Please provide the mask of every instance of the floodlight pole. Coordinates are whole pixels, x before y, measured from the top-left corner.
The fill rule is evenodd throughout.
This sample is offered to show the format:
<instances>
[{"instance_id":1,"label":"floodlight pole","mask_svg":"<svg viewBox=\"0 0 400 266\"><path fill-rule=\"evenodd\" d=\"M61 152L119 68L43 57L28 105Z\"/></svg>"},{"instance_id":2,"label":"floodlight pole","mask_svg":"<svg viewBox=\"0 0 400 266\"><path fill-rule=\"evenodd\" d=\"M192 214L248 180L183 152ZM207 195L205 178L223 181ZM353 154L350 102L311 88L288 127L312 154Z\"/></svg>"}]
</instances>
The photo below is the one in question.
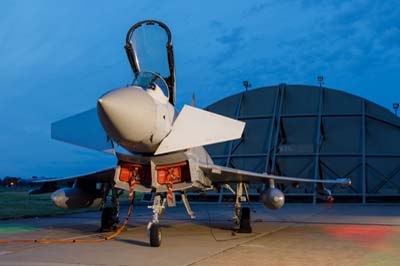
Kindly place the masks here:
<instances>
[{"instance_id":1,"label":"floodlight pole","mask_svg":"<svg viewBox=\"0 0 400 266\"><path fill-rule=\"evenodd\" d=\"M249 81L245 80L244 82L243 80L243 86L245 87L245 91L247 92L249 87L251 87L251 83Z\"/></svg>"},{"instance_id":2,"label":"floodlight pole","mask_svg":"<svg viewBox=\"0 0 400 266\"><path fill-rule=\"evenodd\" d=\"M324 79L323 75L319 75L317 78L318 84L319 82L319 84L321 88L324 83Z\"/></svg>"}]
</instances>

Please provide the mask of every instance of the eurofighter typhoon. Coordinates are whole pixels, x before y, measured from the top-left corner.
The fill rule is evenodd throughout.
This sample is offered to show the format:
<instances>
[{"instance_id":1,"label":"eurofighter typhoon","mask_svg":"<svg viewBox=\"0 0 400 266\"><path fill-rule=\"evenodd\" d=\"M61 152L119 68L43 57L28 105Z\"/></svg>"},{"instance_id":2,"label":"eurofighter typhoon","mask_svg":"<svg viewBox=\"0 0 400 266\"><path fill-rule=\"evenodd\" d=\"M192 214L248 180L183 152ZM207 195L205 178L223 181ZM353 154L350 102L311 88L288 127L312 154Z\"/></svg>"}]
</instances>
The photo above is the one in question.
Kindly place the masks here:
<instances>
[{"instance_id":1,"label":"eurofighter typhoon","mask_svg":"<svg viewBox=\"0 0 400 266\"><path fill-rule=\"evenodd\" d=\"M160 246L162 237L160 223L163 214L167 208L175 206L175 195L179 192L189 217L196 218L187 199L187 192L204 192L228 188L235 196L233 221L240 226L240 232L251 232L249 207L242 207L242 203L249 201L248 186L252 183L257 183L265 187L260 196L262 202L268 209L279 209L284 205L285 197L282 191L275 187L275 182L308 183L315 183L321 195L327 200L332 200L329 190L325 189L323 184L350 185L350 180L346 178L331 180L313 179L279 176L266 173L258 173L216 165L202 146L241 138L246 123L190 106L185 105L179 113L175 107L176 97L174 57L171 33L168 27L160 21L146 20L133 25L127 33L125 48L135 78L131 85L109 91L97 99L97 108L59 121L52 124L52 138L97 150L114 154L118 159L116 167L78 176L33 181L42 184L41 188L32 190L31 194L53 192L51 197L54 204L62 208L81 208L98 206L102 210L101 225L102 230L113 230L119 222L119 203L118 198L121 190L127 190L132 203L135 191L152 193L153 204L148 207L152 209L153 215L147 226L150 246ZM101 123L100 134L95 133L96 125L91 125L93 118ZM69 182L72 186L56 189L59 182ZM111 190L111 207L103 207Z\"/></svg>"}]
</instances>

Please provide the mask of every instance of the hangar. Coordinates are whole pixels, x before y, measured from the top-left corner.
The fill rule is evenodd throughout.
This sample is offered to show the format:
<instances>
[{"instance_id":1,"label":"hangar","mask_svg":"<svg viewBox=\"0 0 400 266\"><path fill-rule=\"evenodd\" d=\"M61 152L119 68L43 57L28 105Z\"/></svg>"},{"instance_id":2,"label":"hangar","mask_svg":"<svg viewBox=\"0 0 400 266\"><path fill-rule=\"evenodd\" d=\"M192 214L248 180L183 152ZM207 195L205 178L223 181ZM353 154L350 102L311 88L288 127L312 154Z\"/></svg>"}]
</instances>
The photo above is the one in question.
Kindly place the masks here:
<instances>
[{"instance_id":1,"label":"hangar","mask_svg":"<svg viewBox=\"0 0 400 266\"><path fill-rule=\"evenodd\" d=\"M230 96L210 105L204 109L247 122L242 139L213 145L206 147L212 156L216 164L259 172L265 172L280 175L319 179L350 177L353 185L347 188L339 187L330 187L335 198L345 202L360 202L365 203L380 200L400 200L400 119L387 109L360 97L338 90L313 86L280 84L246 91ZM287 197L300 197L307 198L314 203L319 199L312 185L288 186L280 185Z\"/></svg>"}]
</instances>

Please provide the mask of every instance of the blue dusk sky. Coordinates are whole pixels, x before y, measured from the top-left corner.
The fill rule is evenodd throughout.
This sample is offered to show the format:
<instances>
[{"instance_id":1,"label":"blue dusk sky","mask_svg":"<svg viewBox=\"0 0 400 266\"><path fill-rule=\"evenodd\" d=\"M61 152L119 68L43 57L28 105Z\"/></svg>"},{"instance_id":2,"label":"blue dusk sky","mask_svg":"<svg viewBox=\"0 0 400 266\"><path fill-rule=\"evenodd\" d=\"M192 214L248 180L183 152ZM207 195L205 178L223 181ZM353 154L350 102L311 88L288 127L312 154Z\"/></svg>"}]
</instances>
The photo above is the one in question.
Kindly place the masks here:
<instances>
[{"instance_id":1,"label":"blue dusk sky","mask_svg":"<svg viewBox=\"0 0 400 266\"><path fill-rule=\"evenodd\" d=\"M254 88L283 83L317 85L316 77L322 73L325 78L325 85L363 97L390 109L393 102L400 102L400 1L323 1L231 1L180 1L176 0L160 1L103 1L1 0L0 5L0 105L1 136L0 176L68 176L113 166L116 160L111 156L50 139L50 123L94 107L98 97L107 91L131 83L133 75L124 51L125 34L131 25L143 19L159 19L169 26L173 35L177 80L177 95L178 107L191 102L191 95L195 91L197 105L204 107L218 100L243 90L242 81L249 80Z\"/></svg>"}]
</instances>

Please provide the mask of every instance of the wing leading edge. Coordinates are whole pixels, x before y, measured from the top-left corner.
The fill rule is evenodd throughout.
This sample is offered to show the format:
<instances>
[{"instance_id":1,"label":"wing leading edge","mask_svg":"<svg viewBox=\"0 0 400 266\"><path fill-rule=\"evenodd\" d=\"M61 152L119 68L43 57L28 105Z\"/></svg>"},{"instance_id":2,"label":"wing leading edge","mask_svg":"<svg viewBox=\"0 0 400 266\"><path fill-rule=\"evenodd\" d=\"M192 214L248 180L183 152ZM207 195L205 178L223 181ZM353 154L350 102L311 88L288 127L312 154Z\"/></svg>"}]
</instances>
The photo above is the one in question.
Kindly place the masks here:
<instances>
[{"instance_id":1,"label":"wing leading edge","mask_svg":"<svg viewBox=\"0 0 400 266\"><path fill-rule=\"evenodd\" d=\"M31 181L32 184L38 184L54 182L54 183L67 181L71 181L77 179L84 179L93 181L98 182L106 182L113 178L115 172L115 168L109 168L103 170L89 173L77 176L73 176L67 177L56 178L40 179Z\"/></svg>"},{"instance_id":2,"label":"wing leading edge","mask_svg":"<svg viewBox=\"0 0 400 266\"><path fill-rule=\"evenodd\" d=\"M169 135L162 141L155 153L157 155L178 151L194 147L197 147L217 143L240 138L243 132L245 126L244 122L236 120L220 115L200 109L191 106L185 105L176 120Z\"/></svg>"},{"instance_id":3,"label":"wing leading edge","mask_svg":"<svg viewBox=\"0 0 400 266\"><path fill-rule=\"evenodd\" d=\"M29 181L33 185L37 184L41 185L40 188L33 188L27 193L31 195L34 194L41 194L53 192L60 189L59 184L61 183L65 183L69 184L68 187L72 187L75 182L79 182L88 185L88 184L103 183L108 183L114 178L115 168L111 168L103 170L89 173L77 176L64 177L56 178L45 178L33 180Z\"/></svg>"},{"instance_id":4,"label":"wing leading edge","mask_svg":"<svg viewBox=\"0 0 400 266\"><path fill-rule=\"evenodd\" d=\"M349 178L329 179L313 179L290 177L282 176L278 176L253 172L231 168L215 165L199 164L198 166L207 176L214 183L236 183L240 182L257 183L263 183L267 182L272 179L279 182L309 183L334 184L342 185L347 186L351 185L351 181Z\"/></svg>"}]
</instances>

